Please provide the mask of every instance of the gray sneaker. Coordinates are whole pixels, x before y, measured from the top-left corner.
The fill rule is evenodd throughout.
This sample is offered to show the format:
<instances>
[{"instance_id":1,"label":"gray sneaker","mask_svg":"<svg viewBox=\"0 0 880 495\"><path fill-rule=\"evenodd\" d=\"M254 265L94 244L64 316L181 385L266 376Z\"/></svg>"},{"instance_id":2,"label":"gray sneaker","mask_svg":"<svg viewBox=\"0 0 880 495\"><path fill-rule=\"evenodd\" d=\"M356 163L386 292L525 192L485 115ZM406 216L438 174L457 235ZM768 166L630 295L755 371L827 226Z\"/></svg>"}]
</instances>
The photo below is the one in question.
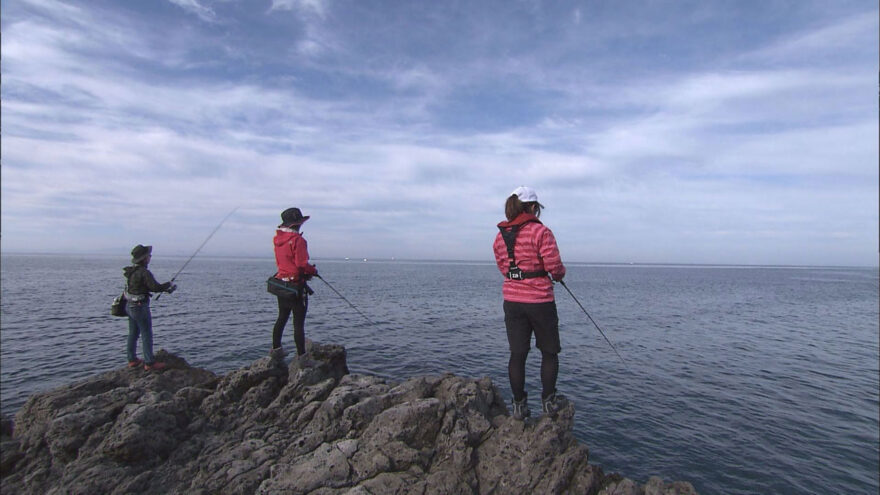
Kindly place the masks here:
<instances>
[{"instance_id":1,"label":"gray sneaker","mask_svg":"<svg viewBox=\"0 0 880 495\"><path fill-rule=\"evenodd\" d=\"M278 359L283 358L286 354L282 346L277 348L274 348L270 350L269 355L271 358Z\"/></svg>"},{"instance_id":2,"label":"gray sneaker","mask_svg":"<svg viewBox=\"0 0 880 495\"><path fill-rule=\"evenodd\" d=\"M527 398L525 398L521 401L512 400L512 417L517 420L521 420L521 421L530 416L530 411L528 405Z\"/></svg>"},{"instance_id":3,"label":"gray sneaker","mask_svg":"<svg viewBox=\"0 0 880 495\"><path fill-rule=\"evenodd\" d=\"M560 409L565 405L567 400L565 396L554 393L549 396L542 399L542 408L544 413L549 415L555 417Z\"/></svg>"}]
</instances>

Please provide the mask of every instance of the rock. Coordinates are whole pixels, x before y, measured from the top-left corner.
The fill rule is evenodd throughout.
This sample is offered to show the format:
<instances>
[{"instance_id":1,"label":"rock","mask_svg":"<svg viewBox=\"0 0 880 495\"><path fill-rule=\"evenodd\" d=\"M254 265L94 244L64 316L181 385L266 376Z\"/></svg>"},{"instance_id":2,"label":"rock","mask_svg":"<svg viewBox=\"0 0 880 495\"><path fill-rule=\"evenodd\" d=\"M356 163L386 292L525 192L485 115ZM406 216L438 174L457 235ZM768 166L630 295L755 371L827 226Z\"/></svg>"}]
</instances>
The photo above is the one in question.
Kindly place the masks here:
<instances>
[{"instance_id":1,"label":"rock","mask_svg":"<svg viewBox=\"0 0 880 495\"><path fill-rule=\"evenodd\" d=\"M124 367L30 398L15 417L14 424L6 418L2 425L2 455L0 463L2 493L41 494L69 493L222 494L275 494L542 493L664 495L697 493L688 482L667 483L654 476L643 486L618 475L605 475L600 468L589 464L589 450L572 436L574 406L568 403L554 419L544 416L524 422L511 419L499 391L488 378L472 379L449 374L419 377L393 384L374 376L349 374L344 347L312 343L305 356L285 360L279 353L222 376L189 366L183 359L161 350L156 356L170 366L159 373Z\"/></svg>"},{"instance_id":2,"label":"rock","mask_svg":"<svg viewBox=\"0 0 880 495\"><path fill-rule=\"evenodd\" d=\"M12 471L12 467L23 457L20 447L20 441L12 439L13 431L13 419L5 416L0 421L0 476L6 476L6 474Z\"/></svg>"}]
</instances>

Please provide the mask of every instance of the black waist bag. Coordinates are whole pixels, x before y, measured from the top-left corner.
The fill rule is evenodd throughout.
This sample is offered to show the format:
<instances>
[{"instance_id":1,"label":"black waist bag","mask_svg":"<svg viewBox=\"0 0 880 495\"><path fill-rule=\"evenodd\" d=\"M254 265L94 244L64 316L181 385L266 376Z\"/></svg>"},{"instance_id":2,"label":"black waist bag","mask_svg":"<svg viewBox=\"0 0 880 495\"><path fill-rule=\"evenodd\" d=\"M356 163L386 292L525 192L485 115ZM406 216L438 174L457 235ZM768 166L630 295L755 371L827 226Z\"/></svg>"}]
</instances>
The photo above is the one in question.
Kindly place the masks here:
<instances>
[{"instance_id":1,"label":"black waist bag","mask_svg":"<svg viewBox=\"0 0 880 495\"><path fill-rule=\"evenodd\" d=\"M290 282L278 279L274 276L272 276L267 279L267 292L268 292L279 297L288 298L294 298L301 297L304 293L308 295L314 294L308 284L302 283Z\"/></svg>"}]
</instances>

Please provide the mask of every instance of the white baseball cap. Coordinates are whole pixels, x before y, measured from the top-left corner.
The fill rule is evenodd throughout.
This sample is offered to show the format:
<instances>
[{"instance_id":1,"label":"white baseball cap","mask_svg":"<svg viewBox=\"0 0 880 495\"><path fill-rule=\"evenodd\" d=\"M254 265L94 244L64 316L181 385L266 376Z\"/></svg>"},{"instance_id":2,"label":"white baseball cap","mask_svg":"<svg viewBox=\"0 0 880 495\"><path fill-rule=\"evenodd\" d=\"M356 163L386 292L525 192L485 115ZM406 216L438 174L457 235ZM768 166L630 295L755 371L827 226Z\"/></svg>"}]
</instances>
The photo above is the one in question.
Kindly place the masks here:
<instances>
[{"instance_id":1,"label":"white baseball cap","mask_svg":"<svg viewBox=\"0 0 880 495\"><path fill-rule=\"evenodd\" d=\"M537 194L532 188L525 186L520 186L515 189L511 194L517 196L521 202L538 202Z\"/></svg>"}]
</instances>

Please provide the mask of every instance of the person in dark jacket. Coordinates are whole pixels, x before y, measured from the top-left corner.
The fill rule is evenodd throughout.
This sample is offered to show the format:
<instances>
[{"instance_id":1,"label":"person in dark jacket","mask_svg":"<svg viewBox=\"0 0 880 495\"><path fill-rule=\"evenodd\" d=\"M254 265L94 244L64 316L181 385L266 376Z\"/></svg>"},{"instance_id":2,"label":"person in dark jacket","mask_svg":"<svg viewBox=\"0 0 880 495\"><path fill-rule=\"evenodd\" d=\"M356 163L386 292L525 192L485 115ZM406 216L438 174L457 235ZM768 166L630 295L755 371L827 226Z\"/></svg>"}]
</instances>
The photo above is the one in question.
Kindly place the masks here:
<instances>
[{"instance_id":1,"label":"person in dark jacket","mask_svg":"<svg viewBox=\"0 0 880 495\"><path fill-rule=\"evenodd\" d=\"M273 240L277 271L275 277L297 290L288 294L277 296L278 306L278 315L273 330L271 355L283 356L282 335L289 317L293 313L294 339L298 356L305 354L305 319L308 307L308 295L310 291L305 282L318 273L316 267L310 263L307 242L299 232L301 225L311 217L303 216L299 208L288 208L281 213L282 222L278 227Z\"/></svg>"},{"instance_id":2,"label":"person in dark jacket","mask_svg":"<svg viewBox=\"0 0 880 495\"><path fill-rule=\"evenodd\" d=\"M173 282L158 283L153 275L147 268L151 258L152 246L144 246L139 244L131 250L132 260L132 265L124 268L124 273L126 280L125 298L127 299L126 309L129 319L129 333L127 341L127 350L128 366L134 368L143 364L146 371L159 370L165 368L165 363L155 361L153 353L153 346L152 323L150 305L151 292L162 292L173 293L177 287ZM138 337L142 337L142 343L144 360L138 359L136 351Z\"/></svg>"}]
</instances>

